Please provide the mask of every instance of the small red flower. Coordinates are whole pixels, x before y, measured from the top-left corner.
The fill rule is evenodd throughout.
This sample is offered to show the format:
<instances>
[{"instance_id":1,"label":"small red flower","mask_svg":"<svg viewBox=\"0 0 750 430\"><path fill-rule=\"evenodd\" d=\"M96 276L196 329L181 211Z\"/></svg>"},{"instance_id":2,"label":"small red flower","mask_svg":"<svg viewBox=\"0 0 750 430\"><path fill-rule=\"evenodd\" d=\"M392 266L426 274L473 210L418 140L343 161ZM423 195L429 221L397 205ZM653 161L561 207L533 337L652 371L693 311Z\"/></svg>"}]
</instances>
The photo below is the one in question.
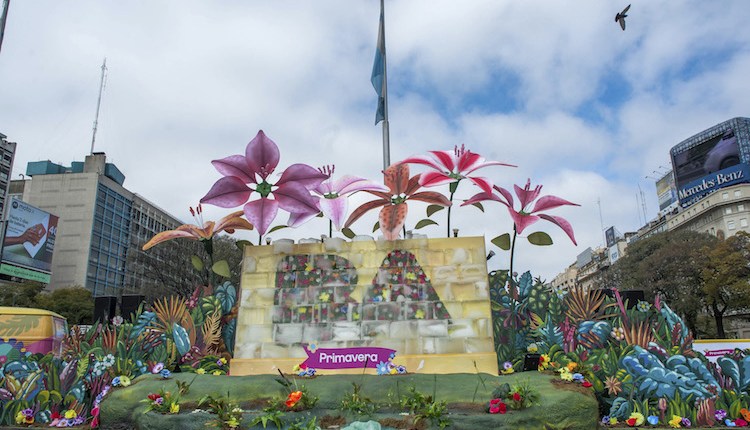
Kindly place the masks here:
<instances>
[{"instance_id":1,"label":"small red flower","mask_svg":"<svg viewBox=\"0 0 750 430\"><path fill-rule=\"evenodd\" d=\"M489 413L494 414L505 414L507 410L505 403L503 403L501 399L492 399L490 402Z\"/></svg>"},{"instance_id":2,"label":"small red flower","mask_svg":"<svg viewBox=\"0 0 750 430\"><path fill-rule=\"evenodd\" d=\"M589 381L585 381L585 379L582 384L583 387L588 388L592 387L592 385Z\"/></svg>"},{"instance_id":3,"label":"small red flower","mask_svg":"<svg viewBox=\"0 0 750 430\"><path fill-rule=\"evenodd\" d=\"M158 399L162 397L160 394L155 393L151 393L147 395L148 399L152 401L156 401Z\"/></svg>"},{"instance_id":4,"label":"small red flower","mask_svg":"<svg viewBox=\"0 0 750 430\"><path fill-rule=\"evenodd\" d=\"M61 418L61 414L60 416L59 412L52 412L51 416L50 417L51 420L59 419Z\"/></svg>"},{"instance_id":5,"label":"small red flower","mask_svg":"<svg viewBox=\"0 0 750 430\"><path fill-rule=\"evenodd\" d=\"M519 393L515 392L512 397L513 397L513 400L517 402L520 401L521 401L521 397Z\"/></svg>"},{"instance_id":6,"label":"small red flower","mask_svg":"<svg viewBox=\"0 0 750 430\"><path fill-rule=\"evenodd\" d=\"M630 418L626 420L626 423L629 425L627 426L634 427L636 424L636 418Z\"/></svg>"}]
</instances>

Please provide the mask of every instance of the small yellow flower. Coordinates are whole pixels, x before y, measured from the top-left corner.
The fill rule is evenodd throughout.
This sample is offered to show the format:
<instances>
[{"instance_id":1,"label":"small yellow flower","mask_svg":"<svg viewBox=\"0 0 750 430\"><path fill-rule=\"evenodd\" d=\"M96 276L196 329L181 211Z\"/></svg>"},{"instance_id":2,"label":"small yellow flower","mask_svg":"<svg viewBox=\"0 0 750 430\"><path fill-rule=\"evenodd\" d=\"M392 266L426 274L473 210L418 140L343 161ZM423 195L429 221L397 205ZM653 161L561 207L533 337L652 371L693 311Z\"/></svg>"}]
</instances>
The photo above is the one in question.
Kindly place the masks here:
<instances>
[{"instance_id":1,"label":"small yellow flower","mask_svg":"<svg viewBox=\"0 0 750 430\"><path fill-rule=\"evenodd\" d=\"M221 371L217 370L215 370L212 374L215 376L220 376L222 374Z\"/></svg>"},{"instance_id":2,"label":"small yellow flower","mask_svg":"<svg viewBox=\"0 0 750 430\"><path fill-rule=\"evenodd\" d=\"M308 261L305 265L305 272L312 272L310 271L314 270L313 265L309 262Z\"/></svg>"},{"instance_id":3,"label":"small yellow flower","mask_svg":"<svg viewBox=\"0 0 750 430\"><path fill-rule=\"evenodd\" d=\"M16 423L17 424L23 424L25 419L25 416L20 410L15 417Z\"/></svg>"},{"instance_id":4,"label":"small yellow flower","mask_svg":"<svg viewBox=\"0 0 750 430\"><path fill-rule=\"evenodd\" d=\"M301 369L299 365L300 364L296 364L293 368L293 372L298 373L302 370Z\"/></svg>"},{"instance_id":5,"label":"small yellow flower","mask_svg":"<svg viewBox=\"0 0 750 430\"><path fill-rule=\"evenodd\" d=\"M645 416L637 412L632 412L629 418L630 419L635 419L635 426L642 426L645 420Z\"/></svg>"},{"instance_id":6,"label":"small yellow flower","mask_svg":"<svg viewBox=\"0 0 750 430\"><path fill-rule=\"evenodd\" d=\"M175 414L179 412L180 408L179 404L175 403L172 403L170 407L170 412L171 414Z\"/></svg>"},{"instance_id":7,"label":"small yellow flower","mask_svg":"<svg viewBox=\"0 0 750 430\"><path fill-rule=\"evenodd\" d=\"M67 410L64 415L65 418L68 419L73 419L77 417L77 414L75 410Z\"/></svg>"},{"instance_id":8,"label":"small yellow flower","mask_svg":"<svg viewBox=\"0 0 750 430\"><path fill-rule=\"evenodd\" d=\"M238 427L240 423L239 422L235 417L231 417L230 419L226 421L226 424L228 428L234 429Z\"/></svg>"},{"instance_id":9,"label":"small yellow flower","mask_svg":"<svg viewBox=\"0 0 750 430\"><path fill-rule=\"evenodd\" d=\"M610 417L610 422L609 420L610 425L614 425L618 424L618 422L617 418L613 417Z\"/></svg>"},{"instance_id":10,"label":"small yellow flower","mask_svg":"<svg viewBox=\"0 0 750 430\"><path fill-rule=\"evenodd\" d=\"M407 274L406 272L405 278L408 280L415 281L417 278L416 274L412 272L408 272Z\"/></svg>"},{"instance_id":11,"label":"small yellow flower","mask_svg":"<svg viewBox=\"0 0 750 430\"><path fill-rule=\"evenodd\" d=\"M322 302L328 302L330 298L330 294L327 292L322 292L319 296L319 300Z\"/></svg>"},{"instance_id":12,"label":"small yellow flower","mask_svg":"<svg viewBox=\"0 0 750 430\"><path fill-rule=\"evenodd\" d=\"M391 374L395 374L397 373L397 369L394 367L395 368L391 368L389 372Z\"/></svg>"},{"instance_id":13,"label":"small yellow flower","mask_svg":"<svg viewBox=\"0 0 750 430\"><path fill-rule=\"evenodd\" d=\"M204 374L206 373L205 369L201 368L198 368L196 371L197 374Z\"/></svg>"},{"instance_id":14,"label":"small yellow flower","mask_svg":"<svg viewBox=\"0 0 750 430\"><path fill-rule=\"evenodd\" d=\"M122 387L128 387L131 383L131 381L128 376L124 376L124 375L120 377L120 382Z\"/></svg>"},{"instance_id":15,"label":"small yellow flower","mask_svg":"<svg viewBox=\"0 0 750 430\"><path fill-rule=\"evenodd\" d=\"M561 379L565 381L570 382L573 380L573 376L572 373L568 372L561 372Z\"/></svg>"},{"instance_id":16,"label":"small yellow flower","mask_svg":"<svg viewBox=\"0 0 750 430\"><path fill-rule=\"evenodd\" d=\"M298 309L298 313L303 314L307 312L307 308L305 307L301 307L299 308Z\"/></svg>"},{"instance_id":17,"label":"small yellow flower","mask_svg":"<svg viewBox=\"0 0 750 430\"><path fill-rule=\"evenodd\" d=\"M672 419L669 421L669 425L673 428L680 428L681 426L682 417L681 417L677 415L673 415Z\"/></svg>"},{"instance_id":18,"label":"small yellow flower","mask_svg":"<svg viewBox=\"0 0 750 430\"><path fill-rule=\"evenodd\" d=\"M222 362L222 364L227 364L227 359L223 357L218 360Z\"/></svg>"},{"instance_id":19,"label":"small yellow flower","mask_svg":"<svg viewBox=\"0 0 750 430\"><path fill-rule=\"evenodd\" d=\"M418 309L415 313L416 320L417 319L424 319L425 315L425 313L422 309Z\"/></svg>"}]
</instances>

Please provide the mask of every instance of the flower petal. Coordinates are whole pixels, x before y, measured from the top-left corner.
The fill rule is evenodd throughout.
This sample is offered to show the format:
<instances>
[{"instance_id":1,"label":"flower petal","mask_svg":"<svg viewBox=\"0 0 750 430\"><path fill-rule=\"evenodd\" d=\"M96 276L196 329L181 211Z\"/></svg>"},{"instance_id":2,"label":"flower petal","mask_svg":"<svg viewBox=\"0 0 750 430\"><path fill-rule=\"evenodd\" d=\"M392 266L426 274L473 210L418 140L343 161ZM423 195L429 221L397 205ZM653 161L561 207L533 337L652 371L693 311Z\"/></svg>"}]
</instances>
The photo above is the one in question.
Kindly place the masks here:
<instances>
[{"instance_id":1,"label":"flower petal","mask_svg":"<svg viewBox=\"0 0 750 430\"><path fill-rule=\"evenodd\" d=\"M199 236L196 231L200 229L196 226L191 225L192 229L184 229L178 228L178 229L161 232L152 237L142 248L144 251L162 242L178 238L187 238L195 240L199 239Z\"/></svg>"},{"instance_id":2,"label":"flower petal","mask_svg":"<svg viewBox=\"0 0 750 430\"><path fill-rule=\"evenodd\" d=\"M281 208L291 213L307 213L312 212L316 214L320 211L318 205L318 198L311 195L309 190L299 182L292 181L285 183L277 188L273 193L274 198L277 200Z\"/></svg>"},{"instance_id":3,"label":"flower petal","mask_svg":"<svg viewBox=\"0 0 750 430\"><path fill-rule=\"evenodd\" d=\"M455 151L430 151L430 153L434 155L445 168L450 172L454 172L457 167L457 161Z\"/></svg>"},{"instance_id":4,"label":"flower petal","mask_svg":"<svg viewBox=\"0 0 750 430\"><path fill-rule=\"evenodd\" d=\"M380 229L383 233L386 240L397 240L399 236L400 231L404 225L405 220L408 212L408 205L403 203L399 204L386 206L381 210L379 215Z\"/></svg>"},{"instance_id":5,"label":"flower petal","mask_svg":"<svg viewBox=\"0 0 750 430\"><path fill-rule=\"evenodd\" d=\"M218 180L204 197L199 202L206 203L221 207L227 208L236 207L246 202L249 198L253 190L246 186L242 179L234 176L228 176Z\"/></svg>"},{"instance_id":6,"label":"flower petal","mask_svg":"<svg viewBox=\"0 0 750 430\"><path fill-rule=\"evenodd\" d=\"M386 186L388 186L392 194L397 195L406 192L409 182L409 166L406 164L394 164L387 168L384 172L385 181L384 182Z\"/></svg>"},{"instance_id":7,"label":"flower petal","mask_svg":"<svg viewBox=\"0 0 750 430\"><path fill-rule=\"evenodd\" d=\"M239 178L245 183L256 183L255 174L249 167L247 163L247 159L241 155L234 155L218 160L214 160L211 162L218 172L225 176L234 176Z\"/></svg>"},{"instance_id":8,"label":"flower petal","mask_svg":"<svg viewBox=\"0 0 750 430\"><path fill-rule=\"evenodd\" d=\"M235 230L252 230L254 226L245 219L241 217L244 212L242 211L236 211L227 215L219 220L214 228L214 232L227 231L225 232L231 233Z\"/></svg>"},{"instance_id":9,"label":"flower petal","mask_svg":"<svg viewBox=\"0 0 750 430\"><path fill-rule=\"evenodd\" d=\"M516 165L495 161L486 161L482 158L473 165L465 170L460 171L463 175L467 175L481 168L492 166L518 167Z\"/></svg>"},{"instance_id":10,"label":"flower petal","mask_svg":"<svg viewBox=\"0 0 750 430\"><path fill-rule=\"evenodd\" d=\"M372 209L390 204L390 199L380 199L364 203L354 210L343 226L348 228L350 225L360 218L366 213Z\"/></svg>"},{"instance_id":11,"label":"flower petal","mask_svg":"<svg viewBox=\"0 0 750 430\"><path fill-rule=\"evenodd\" d=\"M430 172L426 172L421 174L419 178L419 185L426 187L430 187L442 185L451 183L457 180L441 172Z\"/></svg>"},{"instance_id":12,"label":"flower petal","mask_svg":"<svg viewBox=\"0 0 750 430\"><path fill-rule=\"evenodd\" d=\"M451 202L442 194L437 192L422 192L413 194L407 199L411 200L415 200L443 206L451 206Z\"/></svg>"},{"instance_id":13,"label":"flower petal","mask_svg":"<svg viewBox=\"0 0 750 430\"><path fill-rule=\"evenodd\" d=\"M345 175L338 179L333 186L334 192L336 192L340 195L344 195L351 194L358 191L375 191L388 192L389 188L382 184L374 181L363 178L350 175Z\"/></svg>"},{"instance_id":14,"label":"flower petal","mask_svg":"<svg viewBox=\"0 0 750 430\"><path fill-rule=\"evenodd\" d=\"M573 229L571 225L568 221L561 217L544 214L538 214L539 217L546 220L551 222L559 226L568 236L575 245L577 245L574 235Z\"/></svg>"},{"instance_id":15,"label":"flower petal","mask_svg":"<svg viewBox=\"0 0 750 430\"><path fill-rule=\"evenodd\" d=\"M248 144L246 148L246 162L251 171L255 172L265 180L274 170L279 163L280 155L278 147L261 129L257 134Z\"/></svg>"},{"instance_id":16,"label":"flower petal","mask_svg":"<svg viewBox=\"0 0 750 430\"><path fill-rule=\"evenodd\" d=\"M261 199L250 202L245 205L243 209L246 217L257 229L259 234L263 236L275 217L278 211L279 204L277 201L265 198L261 198Z\"/></svg>"},{"instance_id":17,"label":"flower petal","mask_svg":"<svg viewBox=\"0 0 750 430\"><path fill-rule=\"evenodd\" d=\"M540 185L536 186L534 190L530 190L530 178L527 183L523 189L516 185L514 187L515 192L519 199L521 206L520 210L525 210L527 206L537 198L540 192L542 187Z\"/></svg>"},{"instance_id":18,"label":"flower petal","mask_svg":"<svg viewBox=\"0 0 750 430\"><path fill-rule=\"evenodd\" d=\"M436 158L425 155L419 155L417 156L413 156L403 160L399 163L408 164L418 164L425 165L429 166L438 171L443 172L448 168L437 163L435 159Z\"/></svg>"},{"instance_id":19,"label":"flower petal","mask_svg":"<svg viewBox=\"0 0 750 430\"><path fill-rule=\"evenodd\" d=\"M294 182L298 182L306 188L309 189L313 189L329 178L329 176L308 165L300 163L297 163L289 166L283 173L280 179L276 183L275 185L280 186L287 183Z\"/></svg>"},{"instance_id":20,"label":"flower petal","mask_svg":"<svg viewBox=\"0 0 750 430\"><path fill-rule=\"evenodd\" d=\"M497 201L507 206L508 206L507 202L502 198L492 193L488 193L482 192L483 193L478 193L471 197L463 203L462 202L461 206L465 206L473 204L479 202L489 200Z\"/></svg>"},{"instance_id":21,"label":"flower petal","mask_svg":"<svg viewBox=\"0 0 750 430\"><path fill-rule=\"evenodd\" d=\"M346 215L347 209L347 199L344 195L331 199L324 198L319 200L319 204L321 211L327 219L328 218L332 223L336 230L341 230L342 224Z\"/></svg>"},{"instance_id":22,"label":"flower petal","mask_svg":"<svg viewBox=\"0 0 750 430\"><path fill-rule=\"evenodd\" d=\"M491 193L493 188L493 184L489 179L482 177L478 177L473 176L467 178L476 185L480 187L483 191L487 193Z\"/></svg>"},{"instance_id":23,"label":"flower petal","mask_svg":"<svg viewBox=\"0 0 750 430\"><path fill-rule=\"evenodd\" d=\"M317 212L291 213L290 214L287 224L290 227L295 228L303 224L318 215L319 211L315 211Z\"/></svg>"},{"instance_id":24,"label":"flower petal","mask_svg":"<svg viewBox=\"0 0 750 430\"><path fill-rule=\"evenodd\" d=\"M531 215L521 214L509 207L508 210L512 219L513 219L516 231L520 235L526 227L533 224L539 220L539 217L535 215Z\"/></svg>"},{"instance_id":25,"label":"flower petal","mask_svg":"<svg viewBox=\"0 0 750 430\"><path fill-rule=\"evenodd\" d=\"M535 213L541 211L554 208L566 205L581 206L577 204L555 196L548 195L542 197L537 200L533 209L531 212Z\"/></svg>"}]
</instances>

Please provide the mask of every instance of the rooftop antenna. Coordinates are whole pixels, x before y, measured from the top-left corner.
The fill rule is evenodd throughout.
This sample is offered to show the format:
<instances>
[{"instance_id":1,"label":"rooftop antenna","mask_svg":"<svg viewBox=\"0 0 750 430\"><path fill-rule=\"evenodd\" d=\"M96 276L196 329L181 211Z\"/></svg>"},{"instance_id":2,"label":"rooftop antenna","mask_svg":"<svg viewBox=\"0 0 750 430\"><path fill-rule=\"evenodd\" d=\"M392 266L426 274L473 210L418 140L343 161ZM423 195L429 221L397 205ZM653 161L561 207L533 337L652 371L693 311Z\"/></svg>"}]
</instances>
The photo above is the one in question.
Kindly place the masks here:
<instances>
[{"instance_id":1,"label":"rooftop antenna","mask_svg":"<svg viewBox=\"0 0 750 430\"><path fill-rule=\"evenodd\" d=\"M102 64L101 69L101 75L99 92L97 102L95 119L93 123L93 130L91 146L91 153L93 156L96 135L98 124L98 120L102 95L105 85L106 69L107 71L106 62L106 57L105 57Z\"/></svg>"},{"instance_id":2,"label":"rooftop antenna","mask_svg":"<svg viewBox=\"0 0 750 430\"><path fill-rule=\"evenodd\" d=\"M600 198L597 198L597 203L599 210L600 223L602 236L601 238L603 239L604 237L605 231L604 227L602 214L601 203Z\"/></svg>"},{"instance_id":3,"label":"rooftop antenna","mask_svg":"<svg viewBox=\"0 0 750 430\"><path fill-rule=\"evenodd\" d=\"M647 205L646 203L644 194L641 187L640 188L640 183L638 183L638 187L642 206L643 213L644 223L645 224L647 220Z\"/></svg>"}]
</instances>

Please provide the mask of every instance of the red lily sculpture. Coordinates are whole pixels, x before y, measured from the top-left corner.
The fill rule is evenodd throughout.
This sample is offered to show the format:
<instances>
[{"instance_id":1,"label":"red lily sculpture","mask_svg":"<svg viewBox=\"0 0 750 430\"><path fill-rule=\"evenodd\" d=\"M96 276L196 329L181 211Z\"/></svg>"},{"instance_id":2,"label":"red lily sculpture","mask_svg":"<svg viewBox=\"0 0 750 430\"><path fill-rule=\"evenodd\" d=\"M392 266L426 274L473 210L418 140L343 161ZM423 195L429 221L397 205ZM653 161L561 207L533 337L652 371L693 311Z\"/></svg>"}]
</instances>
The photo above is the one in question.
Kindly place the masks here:
<instances>
[{"instance_id":1,"label":"red lily sculpture","mask_svg":"<svg viewBox=\"0 0 750 430\"><path fill-rule=\"evenodd\" d=\"M367 192L380 198L379 199L365 203L353 211L344 226L348 227L367 212L378 207L382 207L379 216L380 228L386 240L397 240L400 232L404 225L408 211L408 200L415 200L442 206L450 206L451 202L440 193L427 191L417 192L421 187L419 183L420 175L409 177L409 166L405 164L394 164L384 171L385 184L391 192L385 192L369 190Z\"/></svg>"}]
</instances>

